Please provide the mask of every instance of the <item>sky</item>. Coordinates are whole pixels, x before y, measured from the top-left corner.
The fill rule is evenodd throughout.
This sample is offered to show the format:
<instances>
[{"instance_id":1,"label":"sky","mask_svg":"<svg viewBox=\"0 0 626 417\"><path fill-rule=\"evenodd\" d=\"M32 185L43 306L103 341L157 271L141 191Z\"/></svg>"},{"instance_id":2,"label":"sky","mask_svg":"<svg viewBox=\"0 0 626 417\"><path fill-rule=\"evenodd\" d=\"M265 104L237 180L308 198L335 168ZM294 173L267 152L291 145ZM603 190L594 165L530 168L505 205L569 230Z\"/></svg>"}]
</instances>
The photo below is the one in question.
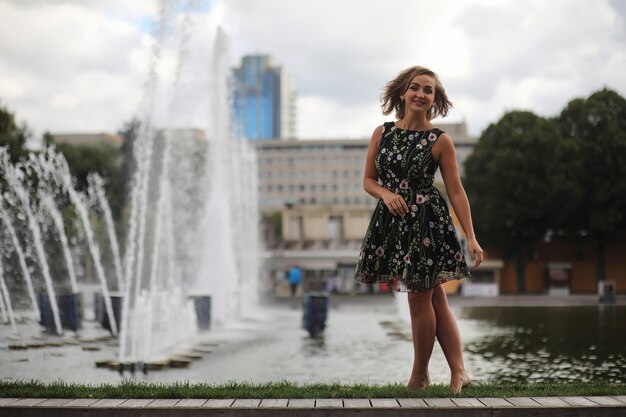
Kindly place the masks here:
<instances>
[{"instance_id":1,"label":"sky","mask_svg":"<svg viewBox=\"0 0 626 417\"><path fill-rule=\"evenodd\" d=\"M160 45L157 102L151 115L154 123L164 127L172 125L210 129L207 114L210 110L212 47L218 25L228 38L228 64L234 68L244 54L269 54L289 75L297 91L297 137L302 138L368 138L376 126L394 117L381 115L379 99L384 84L410 65L428 66L438 74L455 106L447 118L435 122L466 122L471 135L479 135L489 124L497 121L506 111L523 108L544 116L554 116L571 100L607 87L626 97L626 2L619 0L327 0L305 1L281 0L191 0L169 1L166 35L160 43L154 42L162 0L0 0L0 104L16 114L19 121L28 123L35 136L45 132L113 132L146 109L146 87L155 44Z\"/></svg>"}]
</instances>

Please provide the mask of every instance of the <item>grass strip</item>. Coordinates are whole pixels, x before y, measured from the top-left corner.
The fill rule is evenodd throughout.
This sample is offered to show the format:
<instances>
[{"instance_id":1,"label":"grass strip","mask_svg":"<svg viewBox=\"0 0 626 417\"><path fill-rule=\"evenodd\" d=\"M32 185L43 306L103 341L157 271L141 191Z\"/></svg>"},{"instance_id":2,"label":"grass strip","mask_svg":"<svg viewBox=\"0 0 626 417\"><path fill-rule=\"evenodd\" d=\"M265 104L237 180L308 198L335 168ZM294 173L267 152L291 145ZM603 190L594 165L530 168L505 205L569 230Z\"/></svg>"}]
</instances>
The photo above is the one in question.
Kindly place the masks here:
<instances>
[{"instance_id":1,"label":"grass strip","mask_svg":"<svg viewBox=\"0 0 626 417\"><path fill-rule=\"evenodd\" d=\"M212 384L181 382L171 383L150 383L125 380L118 384L87 385L60 381L46 383L33 380L28 382L24 381L0 381L0 397L21 398L86 398L155 399L217 398L277 398L286 399L309 398L436 398L459 397L505 397L626 395L626 384L618 384L603 382L512 384L474 383L464 389L460 395L452 395L444 384L434 384L424 391L409 391L401 384L374 385L368 384L317 383L303 384L287 381L263 383L256 383L232 381L222 384Z\"/></svg>"}]
</instances>

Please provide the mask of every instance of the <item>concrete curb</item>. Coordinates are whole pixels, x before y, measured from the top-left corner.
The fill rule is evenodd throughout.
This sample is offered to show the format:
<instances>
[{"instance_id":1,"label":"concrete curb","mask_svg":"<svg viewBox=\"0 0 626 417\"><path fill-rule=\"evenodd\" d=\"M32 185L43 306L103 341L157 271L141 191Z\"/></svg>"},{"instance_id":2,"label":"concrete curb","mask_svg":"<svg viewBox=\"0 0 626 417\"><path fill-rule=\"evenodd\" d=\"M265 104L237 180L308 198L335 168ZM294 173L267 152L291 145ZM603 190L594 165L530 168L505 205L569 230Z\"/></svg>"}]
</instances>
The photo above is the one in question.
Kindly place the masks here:
<instances>
[{"instance_id":1,"label":"concrete curb","mask_svg":"<svg viewBox=\"0 0 626 417\"><path fill-rule=\"evenodd\" d=\"M279 417L346 416L374 417L379 416L454 416L465 417L548 416L552 417L567 416L597 416L626 417L626 396L591 396L587 397L522 397L500 398L445 398L355 399L150 399L86 399L0 398L0 413L3 417L76 416L98 417L103 416L185 416L236 416L240 417L265 416Z\"/></svg>"}]
</instances>

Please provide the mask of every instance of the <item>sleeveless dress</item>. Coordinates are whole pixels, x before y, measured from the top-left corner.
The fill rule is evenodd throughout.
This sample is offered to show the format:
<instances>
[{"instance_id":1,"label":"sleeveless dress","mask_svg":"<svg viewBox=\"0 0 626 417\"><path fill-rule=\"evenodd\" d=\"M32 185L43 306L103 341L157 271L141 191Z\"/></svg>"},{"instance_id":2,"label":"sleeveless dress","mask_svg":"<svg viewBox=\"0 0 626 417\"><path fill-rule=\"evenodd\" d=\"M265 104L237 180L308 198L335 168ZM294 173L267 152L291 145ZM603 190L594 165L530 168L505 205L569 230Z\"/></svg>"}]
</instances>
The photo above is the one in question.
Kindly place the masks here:
<instances>
[{"instance_id":1,"label":"sleeveless dress","mask_svg":"<svg viewBox=\"0 0 626 417\"><path fill-rule=\"evenodd\" d=\"M361 248L354 278L364 283L385 283L394 291L419 292L428 290L443 282L454 279L462 279L470 275L445 198L433 184L438 164L432 157L431 148L443 132L439 129L424 131L407 130L396 127L394 121L383 124L383 131L375 159L380 184L389 190L402 196L410 209L404 217L391 214L381 198L374 211Z\"/></svg>"}]
</instances>

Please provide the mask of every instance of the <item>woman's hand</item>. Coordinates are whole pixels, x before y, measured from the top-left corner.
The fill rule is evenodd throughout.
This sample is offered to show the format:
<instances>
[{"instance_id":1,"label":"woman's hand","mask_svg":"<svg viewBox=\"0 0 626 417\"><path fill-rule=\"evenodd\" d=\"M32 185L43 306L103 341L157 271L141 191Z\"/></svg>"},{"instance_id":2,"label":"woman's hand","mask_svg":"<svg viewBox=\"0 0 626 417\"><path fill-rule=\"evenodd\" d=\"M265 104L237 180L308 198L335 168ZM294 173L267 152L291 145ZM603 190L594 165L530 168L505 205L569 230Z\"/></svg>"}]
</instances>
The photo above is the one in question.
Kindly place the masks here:
<instances>
[{"instance_id":1,"label":"woman's hand","mask_svg":"<svg viewBox=\"0 0 626 417\"><path fill-rule=\"evenodd\" d=\"M483 260L483 251L479 244L475 238L468 240L467 245L468 243L468 250L473 261L473 267L475 268L479 266Z\"/></svg>"},{"instance_id":2,"label":"woman's hand","mask_svg":"<svg viewBox=\"0 0 626 417\"><path fill-rule=\"evenodd\" d=\"M381 198L386 206L393 215L398 215L403 216L410 212L407 204L403 197L390 191L386 189L381 193Z\"/></svg>"}]
</instances>

